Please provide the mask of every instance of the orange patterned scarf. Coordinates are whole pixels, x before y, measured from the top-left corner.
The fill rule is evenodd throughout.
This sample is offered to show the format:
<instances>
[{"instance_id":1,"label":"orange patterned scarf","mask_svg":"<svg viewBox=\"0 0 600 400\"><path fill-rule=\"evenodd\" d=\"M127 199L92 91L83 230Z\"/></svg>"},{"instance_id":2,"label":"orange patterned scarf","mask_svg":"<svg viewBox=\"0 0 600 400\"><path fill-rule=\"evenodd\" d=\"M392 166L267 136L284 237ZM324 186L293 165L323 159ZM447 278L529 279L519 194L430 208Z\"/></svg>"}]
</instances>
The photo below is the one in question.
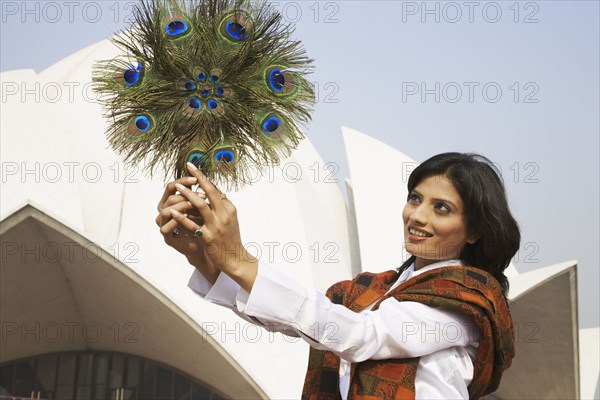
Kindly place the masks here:
<instances>
[{"instance_id":1,"label":"orange patterned scarf","mask_svg":"<svg viewBox=\"0 0 600 400\"><path fill-rule=\"evenodd\" d=\"M418 275L404 282L387 294L386 293L399 276L397 271L393 270L378 274L366 273L359 274L354 280L335 283L326 293L332 303L341 304L358 313L376 301L372 310L377 310L383 300L392 297L399 301L415 301L434 307L456 310L471 316L481 331L473 378L468 388L470 398L475 399L493 392L498 388L503 371L509 367L514 356L514 334L512 321L508 306L497 281L488 273L480 269L462 266L448 266L434 269ZM403 359L369 360L351 365L349 400L402 399L415 399L415 380L419 357ZM311 348L307 373L302 396L302 400L340 400L339 385L339 371L340 359L334 353Z\"/></svg>"}]
</instances>

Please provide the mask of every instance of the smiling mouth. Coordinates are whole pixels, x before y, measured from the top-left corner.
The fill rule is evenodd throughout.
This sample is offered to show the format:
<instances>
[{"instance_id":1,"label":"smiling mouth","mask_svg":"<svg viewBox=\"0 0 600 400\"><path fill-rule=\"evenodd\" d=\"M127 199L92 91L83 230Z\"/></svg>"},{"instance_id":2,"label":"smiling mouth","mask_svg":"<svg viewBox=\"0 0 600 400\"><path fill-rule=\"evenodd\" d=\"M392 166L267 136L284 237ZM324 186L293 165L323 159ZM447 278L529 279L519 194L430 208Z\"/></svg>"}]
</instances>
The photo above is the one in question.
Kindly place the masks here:
<instances>
[{"instance_id":1,"label":"smiling mouth","mask_svg":"<svg viewBox=\"0 0 600 400\"><path fill-rule=\"evenodd\" d=\"M420 231L416 230L413 228L409 228L408 230L410 234L415 236L422 237L432 237L433 235Z\"/></svg>"}]
</instances>

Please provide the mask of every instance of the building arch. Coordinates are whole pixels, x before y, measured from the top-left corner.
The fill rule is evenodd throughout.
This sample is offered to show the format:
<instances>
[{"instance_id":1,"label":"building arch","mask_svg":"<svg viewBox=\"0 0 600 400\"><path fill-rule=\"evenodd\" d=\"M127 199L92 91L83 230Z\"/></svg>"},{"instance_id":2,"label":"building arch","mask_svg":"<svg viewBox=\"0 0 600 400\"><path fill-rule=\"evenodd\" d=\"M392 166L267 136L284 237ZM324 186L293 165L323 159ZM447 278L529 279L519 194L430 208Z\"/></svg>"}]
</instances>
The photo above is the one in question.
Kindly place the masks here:
<instances>
[{"instance_id":1,"label":"building arch","mask_svg":"<svg viewBox=\"0 0 600 400\"><path fill-rule=\"evenodd\" d=\"M236 399L266 398L265 394L245 370L200 326L167 297L135 272L103 249L93 245L83 236L31 205L27 205L2 221L0 228L0 240L2 244L2 263L0 267L0 288L2 340L1 364L46 354L74 352L106 352L126 354L157 362L183 372L197 381L209 384L214 392Z\"/></svg>"}]
</instances>

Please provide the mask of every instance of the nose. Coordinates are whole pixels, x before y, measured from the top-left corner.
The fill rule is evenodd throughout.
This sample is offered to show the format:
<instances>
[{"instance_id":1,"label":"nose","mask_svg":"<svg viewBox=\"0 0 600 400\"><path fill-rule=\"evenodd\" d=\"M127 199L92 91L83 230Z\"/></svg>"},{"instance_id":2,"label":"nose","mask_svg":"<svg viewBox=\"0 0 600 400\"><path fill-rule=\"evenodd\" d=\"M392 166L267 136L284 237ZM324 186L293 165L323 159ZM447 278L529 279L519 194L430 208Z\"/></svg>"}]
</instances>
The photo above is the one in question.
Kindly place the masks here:
<instances>
[{"instance_id":1,"label":"nose","mask_svg":"<svg viewBox=\"0 0 600 400\"><path fill-rule=\"evenodd\" d=\"M426 213L422 204L419 205L411 209L409 216L408 222L416 226L425 226L427 222L427 220Z\"/></svg>"}]
</instances>

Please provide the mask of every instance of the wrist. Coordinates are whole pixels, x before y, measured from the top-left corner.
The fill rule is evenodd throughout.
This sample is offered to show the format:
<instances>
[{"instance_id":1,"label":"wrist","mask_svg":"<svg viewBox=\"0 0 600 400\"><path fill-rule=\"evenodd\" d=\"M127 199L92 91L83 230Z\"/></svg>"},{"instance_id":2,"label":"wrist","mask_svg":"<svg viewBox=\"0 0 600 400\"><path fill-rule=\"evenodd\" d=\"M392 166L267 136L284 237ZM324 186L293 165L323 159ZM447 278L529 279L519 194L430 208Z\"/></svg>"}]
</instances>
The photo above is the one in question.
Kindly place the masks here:
<instances>
[{"instance_id":1,"label":"wrist","mask_svg":"<svg viewBox=\"0 0 600 400\"><path fill-rule=\"evenodd\" d=\"M227 266L223 266L223 271L239 284L243 289L249 293L251 290L258 272L258 259L246 252L241 259L234 262Z\"/></svg>"},{"instance_id":2,"label":"wrist","mask_svg":"<svg viewBox=\"0 0 600 400\"><path fill-rule=\"evenodd\" d=\"M196 268L211 284L215 283L221 271L217 268L212 265L209 265L205 257L199 256L186 256L188 263Z\"/></svg>"}]
</instances>

